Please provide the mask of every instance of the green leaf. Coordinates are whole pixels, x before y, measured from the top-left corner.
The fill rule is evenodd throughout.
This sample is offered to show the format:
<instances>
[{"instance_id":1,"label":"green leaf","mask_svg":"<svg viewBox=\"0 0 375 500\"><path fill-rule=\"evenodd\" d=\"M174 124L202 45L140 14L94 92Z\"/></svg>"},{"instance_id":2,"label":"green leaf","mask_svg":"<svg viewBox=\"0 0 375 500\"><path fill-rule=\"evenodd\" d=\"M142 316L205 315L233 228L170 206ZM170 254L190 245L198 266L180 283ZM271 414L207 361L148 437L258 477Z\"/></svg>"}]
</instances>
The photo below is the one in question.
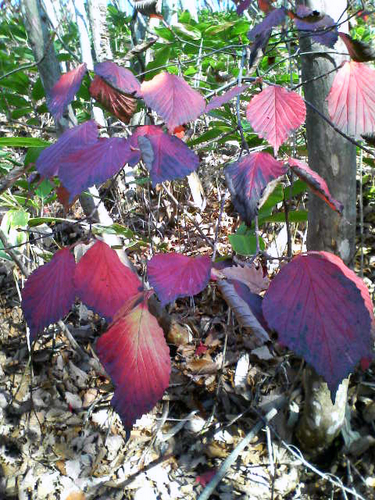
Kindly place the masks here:
<instances>
[{"instance_id":1,"label":"green leaf","mask_svg":"<svg viewBox=\"0 0 375 500\"><path fill-rule=\"evenodd\" d=\"M5 221L4 223L8 233L10 228L13 229L22 228L27 226L30 217L29 213L22 209L10 209L4 216Z\"/></svg>"},{"instance_id":2,"label":"green leaf","mask_svg":"<svg viewBox=\"0 0 375 500\"><path fill-rule=\"evenodd\" d=\"M6 146L11 147L39 147L48 146L52 143L37 138L27 137L0 137L0 147Z\"/></svg>"},{"instance_id":3,"label":"green leaf","mask_svg":"<svg viewBox=\"0 0 375 500\"><path fill-rule=\"evenodd\" d=\"M55 186L51 184L51 183L48 179L44 179L35 191L35 194L38 196L42 199L43 199L47 198L50 193L51 193Z\"/></svg>"},{"instance_id":4,"label":"green leaf","mask_svg":"<svg viewBox=\"0 0 375 500\"><path fill-rule=\"evenodd\" d=\"M64 218L56 217L34 217L29 219L28 224L30 228L38 226L45 223L46 224L54 223L67 222L72 222L69 220Z\"/></svg>"},{"instance_id":5,"label":"green leaf","mask_svg":"<svg viewBox=\"0 0 375 500\"><path fill-rule=\"evenodd\" d=\"M218 128L212 128L195 139L192 140L188 142L189 146L192 146L214 139L219 136L224 132Z\"/></svg>"},{"instance_id":6,"label":"green leaf","mask_svg":"<svg viewBox=\"0 0 375 500\"><path fill-rule=\"evenodd\" d=\"M40 154L45 148L43 147L32 147L28 149L24 159L24 165L25 167L32 163L36 164L35 163Z\"/></svg>"},{"instance_id":7,"label":"green leaf","mask_svg":"<svg viewBox=\"0 0 375 500\"><path fill-rule=\"evenodd\" d=\"M256 237L254 232L249 230L246 234L237 234L229 235L228 237L233 249L237 254L245 256L254 255L256 252ZM260 249L263 250L265 249L265 244L262 238L259 236L259 241Z\"/></svg>"},{"instance_id":8,"label":"green leaf","mask_svg":"<svg viewBox=\"0 0 375 500\"><path fill-rule=\"evenodd\" d=\"M127 239L134 239L134 232L130 229L122 225L117 223L113 223L113 224L109 226L105 226L98 224L94 224L93 227L94 231L96 231L101 234L101 233L112 234L116 234L123 237Z\"/></svg>"},{"instance_id":9,"label":"green leaf","mask_svg":"<svg viewBox=\"0 0 375 500\"><path fill-rule=\"evenodd\" d=\"M288 220L289 218L289 222L296 223L303 222L307 221L308 215L308 211L306 210L296 210L298 211L293 211L289 213ZM281 212L262 218L262 223L269 222L281 223L285 223L286 222L285 218L285 214L284 212Z\"/></svg>"},{"instance_id":10,"label":"green leaf","mask_svg":"<svg viewBox=\"0 0 375 500\"><path fill-rule=\"evenodd\" d=\"M295 181L294 180L292 188L291 193L290 195L290 187L292 186L287 186L285 189L285 198L287 201L290 197L294 197L298 195L307 190L307 184L301 180L299 179Z\"/></svg>"}]
</instances>

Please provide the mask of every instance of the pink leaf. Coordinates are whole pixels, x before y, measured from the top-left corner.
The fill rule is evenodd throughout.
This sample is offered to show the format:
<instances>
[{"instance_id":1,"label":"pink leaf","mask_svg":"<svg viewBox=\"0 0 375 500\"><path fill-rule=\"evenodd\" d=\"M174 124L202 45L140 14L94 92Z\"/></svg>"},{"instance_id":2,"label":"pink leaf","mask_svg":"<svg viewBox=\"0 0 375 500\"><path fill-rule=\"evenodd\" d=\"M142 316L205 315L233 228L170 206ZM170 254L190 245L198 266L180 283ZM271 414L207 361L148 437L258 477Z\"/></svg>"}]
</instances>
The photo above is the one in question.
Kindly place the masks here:
<instances>
[{"instance_id":1,"label":"pink leaf","mask_svg":"<svg viewBox=\"0 0 375 500\"><path fill-rule=\"evenodd\" d=\"M291 167L294 173L301 179L306 182L313 192L327 203L330 207L341 215L343 211L343 204L338 201L332 197L329 191L326 181L318 174L307 165L303 162L293 158L289 158L288 163Z\"/></svg>"},{"instance_id":2,"label":"pink leaf","mask_svg":"<svg viewBox=\"0 0 375 500\"><path fill-rule=\"evenodd\" d=\"M25 286L22 291L22 308L28 325L30 329L30 338L31 342L36 339L36 335L49 325L56 322L66 315L74 302L75 296L75 290L73 279L76 266L74 258L68 248L63 248L56 252L49 263L45 264L34 271L27 280Z\"/></svg>"},{"instance_id":3,"label":"pink leaf","mask_svg":"<svg viewBox=\"0 0 375 500\"><path fill-rule=\"evenodd\" d=\"M334 124L343 132L360 140L362 134L372 134L375 130L375 71L363 63L353 61L346 62L336 75L327 99L329 115Z\"/></svg>"},{"instance_id":4,"label":"pink leaf","mask_svg":"<svg viewBox=\"0 0 375 500\"><path fill-rule=\"evenodd\" d=\"M59 169L58 175L65 188L70 192L70 201L77 195L87 188L95 184L101 184L118 172L128 161L132 157L127 140L122 138L101 138L95 143L75 148L67 157L64 157Z\"/></svg>"},{"instance_id":5,"label":"pink leaf","mask_svg":"<svg viewBox=\"0 0 375 500\"><path fill-rule=\"evenodd\" d=\"M108 84L117 90L126 94L136 96L140 90L141 84L131 71L112 62L107 61L100 63L96 64L94 68L95 73L104 80Z\"/></svg>"},{"instance_id":6,"label":"pink leaf","mask_svg":"<svg viewBox=\"0 0 375 500\"><path fill-rule=\"evenodd\" d=\"M129 123L130 119L133 115L137 108L137 103L136 99L127 95L121 93L114 89L98 76L96 76L90 86L89 91L92 97L98 101L104 108L125 123Z\"/></svg>"},{"instance_id":7,"label":"pink leaf","mask_svg":"<svg viewBox=\"0 0 375 500\"><path fill-rule=\"evenodd\" d=\"M100 337L97 343L97 352L101 362L115 384L115 391L111 403L120 416L126 431L130 430L136 419L152 409L161 397L168 386L171 369L169 350L165 340L163 331L160 327L155 317L151 315L147 307L147 294L141 294L129 301L117 316L107 332Z\"/></svg>"},{"instance_id":8,"label":"pink leaf","mask_svg":"<svg viewBox=\"0 0 375 500\"><path fill-rule=\"evenodd\" d=\"M141 94L146 104L158 113L165 121L171 134L177 126L195 119L204 112L205 106L205 101L201 94L190 87L183 78L164 72L155 76L152 80L143 82L141 86Z\"/></svg>"},{"instance_id":9,"label":"pink leaf","mask_svg":"<svg viewBox=\"0 0 375 500\"><path fill-rule=\"evenodd\" d=\"M213 109L217 108L230 101L230 100L244 92L249 86L250 85L245 84L244 85L238 86L233 87L232 89L219 96L216 96L211 99L207 105L205 109L206 114L207 113Z\"/></svg>"},{"instance_id":10,"label":"pink leaf","mask_svg":"<svg viewBox=\"0 0 375 500\"><path fill-rule=\"evenodd\" d=\"M298 30L308 34L310 36L317 42L328 47L333 48L338 39L338 30L335 22L329 15L317 13L308 7L300 4L297 8L296 15L293 15L296 26Z\"/></svg>"},{"instance_id":11,"label":"pink leaf","mask_svg":"<svg viewBox=\"0 0 375 500\"><path fill-rule=\"evenodd\" d=\"M256 216L258 209L258 204L264 194L267 194L266 188L268 184L286 173L288 169L280 162L274 159L270 154L261 152L246 156L236 162L229 164L224 171L228 187L231 193L233 204L243 220L249 225Z\"/></svg>"},{"instance_id":12,"label":"pink leaf","mask_svg":"<svg viewBox=\"0 0 375 500\"><path fill-rule=\"evenodd\" d=\"M210 279L211 261L208 256L190 257L175 253L157 254L147 263L148 274L149 280L163 306L179 297L194 296L203 290L207 285Z\"/></svg>"},{"instance_id":13,"label":"pink leaf","mask_svg":"<svg viewBox=\"0 0 375 500\"><path fill-rule=\"evenodd\" d=\"M73 149L79 146L83 146L97 142L98 138L98 130L96 122L92 120L89 120L80 125L70 129L63 133L57 142L43 150L36 161L36 168L42 177L51 178L57 175L60 165L64 157L69 155Z\"/></svg>"},{"instance_id":14,"label":"pink leaf","mask_svg":"<svg viewBox=\"0 0 375 500\"><path fill-rule=\"evenodd\" d=\"M153 186L166 180L173 180L177 178L182 178L197 169L199 165L199 157L180 139L165 133L154 135L146 135L138 137L138 142L142 157L148 170L149 170Z\"/></svg>"},{"instance_id":15,"label":"pink leaf","mask_svg":"<svg viewBox=\"0 0 375 500\"><path fill-rule=\"evenodd\" d=\"M77 294L82 301L90 308L108 320L111 320L115 314L124 304L129 299L138 293L142 290L142 286L137 276L128 268L122 264L116 252L103 242L98 240L82 257L77 265L74 278Z\"/></svg>"},{"instance_id":16,"label":"pink leaf","mask_svg":"<svg viewBox=\"0 0 375 500\"><path fill-rule=\"evenodd\" d=\"M289 91L279 86L269 86L253 98L247 107L247 119L256 133L261 137L266 139L274 148L275 156L280 146L289 137L290 133L304 123L306 114L306 109L303 99L295 92Z\"/></svg>"},{"instance_id":17,"label":"pink leaf","mask_svg":"<svg viewBox=\"0 0 375 500\"><path fill-rule=\"evenodd\" d=\"M51 91L47 99L47 107L56 120L60 119L65 109L74 97L80 86L83 78L87 70L86 64L82 63L76 68L62 75Z\"/></svg>"},{"instance_id":18,"label":"pink leaf","mask_svg":"<svg viewBox=\"0 0 375 500\"><path fill-rule=\"evenodd\" d=\"M256 37L260 35L265 31L269 30L278 25L283 23L285 21L286 11L282 6L281 8L272 10L264 19L263 21L258 24L246 34L250 40L255 40Z\"/></svg>"},{"instance_id":19,"label":"pink leaf","mask_svg":"<svg viewBox=\"0 0 375 500\"><path fill-rule=\"evenodd\" d=\"M230 279L235 280L241 281L249 288L251 292L257 294L264 290L268 288L269 284L269 278L263 275L263 270L261 266L257 268L253 265L246 265L242 266L237 266L227 267L222 270L223 275Z\"/></svg>"},{"instance_id":20,"label":"pink leaf","mask_svg":"<svg viewBox=\"0 0 375 500\"><path fill-rule=\"evenodd\" d=\"M372 346L370 316L364 300L356 283L358 278L345 265L340 258L325 252L310 252L306 255L299 255L281 269L279 273L273 280L263 302L263 311L268 325L278 333L280 341L301 356L315 368L316 372L324 377L333 394L340 383L354 368L361 359L370 355Z\"/></svg>"}]
</instances>

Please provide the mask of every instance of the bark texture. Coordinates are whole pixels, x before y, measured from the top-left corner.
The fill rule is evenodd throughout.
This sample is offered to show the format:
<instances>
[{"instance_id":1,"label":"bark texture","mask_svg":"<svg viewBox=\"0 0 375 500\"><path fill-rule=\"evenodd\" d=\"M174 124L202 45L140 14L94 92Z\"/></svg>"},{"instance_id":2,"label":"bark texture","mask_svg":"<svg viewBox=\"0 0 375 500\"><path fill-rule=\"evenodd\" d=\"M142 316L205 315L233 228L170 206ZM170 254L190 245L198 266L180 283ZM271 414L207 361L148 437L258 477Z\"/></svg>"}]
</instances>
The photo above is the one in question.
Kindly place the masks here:
<instances>
[{"instance_id":1,"label":"bark texture","mask_svg":"<svg viewBox=\"0 0 375 500\"><path fill-rule=\"evenodd\" d=\"M356 207L356 151L354 146L330 127L311 107L307 106L306 126L309 166L325 179L332 195L344 204L343 218L329 208L327 204L315 195L310 194L308 217L307 250L324 250L340 256L347 265L351 264L355 251ZM303 413L298 425L297 434L301 447L313 456L321 455L330 445L339 432L344 422L347 398L348 380L344 380L337 393L335 404L332 403L327 383L309 367L304 374L305 404ZM332 51L312 41L310 37L300 36L301 53L309 53L301 56L303 81L307 81L320 75L328 73L343 62L343 56L326 53ZM328 113L326 99L336 73L331 74L317 80L308 82L304 86L305 99L328 117ZM299 0L298 3L329 15L336 21L342 16L347 5L346 0ZM346 52L346 49L340 50L339 41L334 48L340 52ZM341 26L339 30L344 31L346 26Z\"/></svg>"}]
</instances>

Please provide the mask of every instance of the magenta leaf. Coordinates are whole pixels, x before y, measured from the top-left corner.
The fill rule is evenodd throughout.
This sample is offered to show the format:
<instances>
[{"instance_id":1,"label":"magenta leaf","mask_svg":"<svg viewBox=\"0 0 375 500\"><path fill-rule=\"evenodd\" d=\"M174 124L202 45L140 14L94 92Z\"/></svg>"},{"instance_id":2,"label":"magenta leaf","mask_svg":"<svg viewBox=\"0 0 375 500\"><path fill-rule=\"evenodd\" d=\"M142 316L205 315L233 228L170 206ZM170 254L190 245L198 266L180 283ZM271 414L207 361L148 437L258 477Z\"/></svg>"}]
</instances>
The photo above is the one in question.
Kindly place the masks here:
<instances>
[{"instance_id":1,"label":"magenta leaf","mask_svg":"<svg viewBox=\"0 0 375 500\"><path fill-rule=\"evenodd\" d=\"M43 150L36 161L36 169L42 177L51 178L58 174L58 171L64 157L68 156L72 151L75 148L95 143L98 139L98 130L96 122L91 119L76 127L69 129L61 135L57 142Z\"/></svg>"},{"instance_id":2,"label":"magenta leaf","mask_svg":"<svg viewBox=\"0 0 375 500\"><path fill-rule=\"evenodd\" d=\"M163 306L164 305L171 302L180 297L194 296L203 290L209 282L211 269L211 261L208 256L190 257L175 253L169 253L167 254L157 254L148 262L147 267L149 280Z\"/></svg>"},{"instance_id":3,"label":"magenta leaf","mask_svg":"<svg viewBox=\"0 0 375 500\"><path fill-rule=\"evenodd\" d=\"M147 293L138 295L135 299L129 300L119 313L107 332L100 337L96 346L99 358L115 385L115 389L111 404L120 416L125 429L129 432L135 421L145 413L151 410L162 396L169 383L171 368L169 349L164 338L164 334L155 317L150 314L147 305Z\"/></svg>"},{"instance_id":4,"label":"magenta leaf","mask_svg":"<svg viewBox=\"0 0 375 500\"><path fill-rule=\"evenodd\" d=\"M338 31L334 20L328 15L317 13L308 7L303 5L299 5L296 12L297 16L293 17L298 30L304 32L313 38L316 42L329 47L332 49L338 39Z\"/></svg>"},{"instance_id":5,"label":"magenta leaf","mask_svg":"<svg viewBox=\"0 0 375 500\"><path fill-rule=\"evenodd\" d=\"M329 115L334 124L343 132L356 138L361 140L361 135L372 134L375 130L375 70L362 63L351 61L344 64L335 76L330 92L327 98Z\"/></svg>"},{"instance_id":6,"label":"magenta leaf","mask_svg":"<svg viewBox=\"0 0 375 500\"><path fill-rule=\"evenodd\" d=\"M317 373L323 376L333 394L342 380L350 373L361 359L369 356L372 348L370 315L360 291L356 283L358 279L353 272L347 268L340 258L326 252L308 252L308 255L299 255L281 269L279 273L272 281L263 301L263 312L268 325L278 333L280 342L287 346L313 366Z\"/></svg>"},{"instance_id":7,"label":"magenta leaf","mask_svg":"<svg viewBox=\"0 0 375 500\"><path fill-rule=\"evenodd\" d=\"M243 93L249 86L250 85L245 84L244 85L238 86L233 87L232 89L219 96L216 96L211 99L207 105L205 109L206 114L207 113L213 109L215 109L219 107L228 102L235 97Z\"/></svg>"},{"instance_id":8,"label":"magenta leaf","mask_svg":"<svg viewBox=\"0 0 375 500\"><path fill-rule=\"evenodd\" d=\"M288 163L292 169L295 174L302 180L307 183L313 192L322 199L335 211L341 215L344 207L342 203L333 198L330 193L326 181L322 177L309 167L303 162L293 158L289 158Z\"/></svg>"},{"instance_id":9,"label":"magenta leaf","mask_svg":"<svg viewBox=\"0 0 375 500\"><path fill-rule=\"evenodd\" d=\"M142 290L142 286L137 276L121 262L116 252L103 242L98 240L82 257L77 265L74 279L77 296L90 308L108 320L112 319L117 311L123 306L125 302Z\"/></svg>"},{"instance_id":10,"label":"magenta leaf","mask_svg":"<svg viewBox=\"0 0 375 500\"><path fill-rule=\"evenodd\" d=\"M100 77L107 83L115 89L123 93L127 94L131 96L137 96L140 90L141 84L131 71L112 62L107 61L100 63L96 64L94 68L95 73Z\"/></svg>"},{"instance_id":11,"label":"magenta leaf","mask_svg":"<svg viewBox=\"0 0 375 500\"><path fill-rule=\"evenodd\" d=\"M147 105L158 113L165 121L168 127L170 134L178 126L195 119L205 111L205 101L201 94L195 90L191 88L183 78L166 72L162 72L149 81L144 81L141 86L141 95Z\"/></svg>"},{"instance_id":12,"label":"magenta leaf","mask_svg":"<svg viewBox=\"0 0 375 500\"><path fill-rule=\"evenodd\" d=\"M106 83L103 79L96 75L90 86L89 91L91 96L95 99L108 111L125 123L129 123L130 119L133 115L137 108L137 102L135 98L126 95L119 92Z\"/></svg>"},{"instance_id":13,"label":"magenta leaf","mask_svg":"<svg viewBox=\"0 0 375 500\"><path fill-rule=\"evenodd\" d=\"M82 63L76 68L62 75L51 91L47 99L47 107L56 120L60 119L65 109L73 99L80 86L87 69L86 64Z\"/></svg>"},{"instance_id":14,"label":"magenta leaf","mask_svg":"<svg viewBox=\"0 0 375 500\"><path fill-rule=\"evenodd\" d=\"M141 152L142 158L150 174L153 186L166 180L173 180L177 178L182 178L197 169L199 165L199 157L180 139L165 133L154 135L146 135L138 137L138 144Z\"/></svg>"},{"instance_id":15,"label":"magenta leaf","mask_svg":"<svg viewBox=\"0 0 375 500\"><path fill-rule=\"evenodd\" d=\"M260 35L264 32L269 30L281 24L285 21L286 11L283 7L273 10L265 17L263 21L258 24L247 33L248 38L253 41Z\"/></svg>"},{"instance_id":16,"label":"magenta leaf","mask_svg":"<svg viewBox=\"0 0 375 500\"><path fill-rule=\"evenodd\" d=\"M101 184L114 175L125 165L132 156L127 139L121 138L101 138L97 142L76 148L66 157L64 157L59 169L58 175L63 185L70 193L70 202L77 195L87 188L95 184Z\"/></svg>"},{"instance_id":17,"label":"magenta leaf","mask_svg":"<svg viewBox=\"0 0 375 500\"><path fill-rule=\"evenodd\" d=\"M74 258L68 248L63 248L55 253L50 262L41 266L34 271L27 280L25 286L22 291L22 307L26 321L30 329L30 338L31 342L35 340L36 336L47 326L58 321L67 314L75 299L75 290L73 279L76 266Z\"/></svg>"},{"instance_id":18,"label":"magenta leaf","mask_svg":"<svg viewBox=\"0 0 375 500\"><path fill-rule=\"evenodd\" d=\"M243 220L249 225L258 213L258 204L262 197L268 184L272 181L274 181L286 173L288 168L267 153L260 152L260 153L251 154L227 166L224 171L227 184L232 196L232 202Z\"/></svg>"},{"instance_id":19,"label":"magenta leaf","mask_svg":"<svg viewBox=\"0 0 375 500\"><path fill-rule=\"evenodd\" d=\"M292 131L296 129L305 122L306 108L303 99L295 92L287 90L279 86L269 86L258 94L254 96L248 105L246 115L248 120L256 133L261 137L266 139L274 148L275 156L281 144L288 138Z\"/></svg>"}]
</instances>

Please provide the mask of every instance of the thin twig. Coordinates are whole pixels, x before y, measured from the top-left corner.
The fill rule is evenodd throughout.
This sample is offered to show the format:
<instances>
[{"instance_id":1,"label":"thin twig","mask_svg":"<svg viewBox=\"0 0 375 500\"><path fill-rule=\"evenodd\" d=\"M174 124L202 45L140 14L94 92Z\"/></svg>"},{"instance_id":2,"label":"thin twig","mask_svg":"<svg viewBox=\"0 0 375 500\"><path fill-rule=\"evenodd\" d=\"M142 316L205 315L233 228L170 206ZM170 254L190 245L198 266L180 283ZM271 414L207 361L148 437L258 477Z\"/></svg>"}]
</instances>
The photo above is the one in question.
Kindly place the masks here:
<instances>
[{"instance_id":1,"label":"thin twig","mask_svg":"<svg viewBox=\"0 0 375 500\"><path fill-rule=\"evenodd\" d=\"M226 459L223 463L221 467L214 477L204 489L200 496L199 495L198 500L208 500L211 494L213 493L220 482L225 476L231 467L235 462L242 451L249 445L252 440L259 432L263 428L266 423L270 421L277 415L278 411L274 408L268 412L264 419L260 419L246 436L236 447Z\"/></svg>"}]
</instances>

